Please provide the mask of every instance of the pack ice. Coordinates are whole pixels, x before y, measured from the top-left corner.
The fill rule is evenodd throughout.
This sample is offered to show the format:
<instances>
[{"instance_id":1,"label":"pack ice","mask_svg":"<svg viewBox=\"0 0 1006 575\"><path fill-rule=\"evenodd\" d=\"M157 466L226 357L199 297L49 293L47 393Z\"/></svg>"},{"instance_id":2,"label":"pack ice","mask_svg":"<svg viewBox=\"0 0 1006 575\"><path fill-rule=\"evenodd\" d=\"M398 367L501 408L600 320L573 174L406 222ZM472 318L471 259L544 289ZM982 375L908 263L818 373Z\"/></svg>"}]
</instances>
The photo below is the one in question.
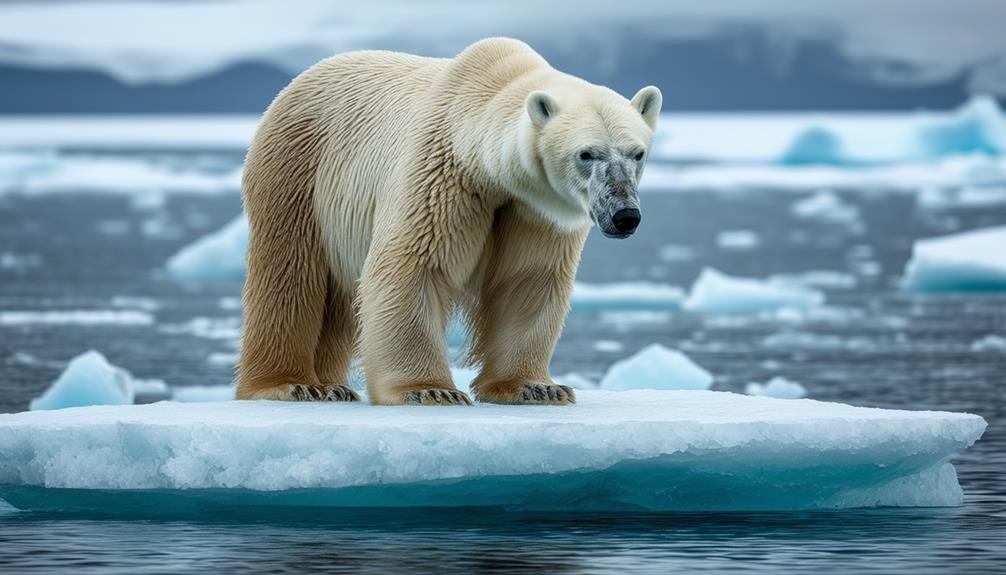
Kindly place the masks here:
<instances>
[{"instance_id":1,"label":"pack ice","mask_svg":"<svg viewBox=\"0 0 1006 575\"><path fill-rule=\"evenodd\" d=\"M359 507L421 507L490 506L516 510L670 511L681 510L765 510L900 506L951 506L961 504L962 495L950 457L979 439L986 425L982 417L966 414L872 409L808 400L782 400L711 391L580 390L576 406L375 407L364 404L258 402L162 403L130 406L98 406L0 415L0 496L16 508L32 510L179 513L252 506Z\"/></svg>"},{"instance_id":2,"label":"pack ice","mask_svg":"<svg viewBox=\"0 0 1006 575\"><path fill-rule=\"evenodd\" d=\"M940 237L920 240L914 243L911 257L906 267L902 284L909 290L923 292L975 291L997 291L1006 290L1006 252L1002 249L1006 244L1006 226L998 226Z\"/></svg>"}]
</instances>

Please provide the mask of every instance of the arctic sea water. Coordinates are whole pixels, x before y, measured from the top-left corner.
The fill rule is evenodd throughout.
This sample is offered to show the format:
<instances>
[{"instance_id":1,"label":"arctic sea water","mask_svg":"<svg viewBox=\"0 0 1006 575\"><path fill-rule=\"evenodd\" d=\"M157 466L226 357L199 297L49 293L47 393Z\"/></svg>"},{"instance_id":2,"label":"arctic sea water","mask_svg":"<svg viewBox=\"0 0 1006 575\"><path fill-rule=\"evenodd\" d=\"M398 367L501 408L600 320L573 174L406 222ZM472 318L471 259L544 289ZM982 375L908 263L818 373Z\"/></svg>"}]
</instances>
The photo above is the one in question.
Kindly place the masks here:
<instances>
[{"instance_id":1,"label":"arctic sea water","mask_svg":"<svg viewBox=\"0 0 1006 575\"><path fill-rule=\"evenodd\" d=\"M1005 181L970 181L948 190L905 190L901 179L886 189L860 186L867 173L836 167L842 185L822 191L819 184L793 184L797 168L772 167L780 187L708 186L666 195L656 186L643 194L644 220L638 235L623 243L590 236L578 280L589 287L629 281L687 288L706 266L737 277L778 278L826 293L826 303L793 311L719 313L668 304L674 291L665 287L658 302L610 305L616 297L583 290L581 308L569 317L552 369L597 384L612 365L655 343L680 351L716 377L711 389L744 392L748 384L781 378L801 384L810 398L865 406L966 411L982 415L990 424L982 440L953 460L965 496L961 507L743 513L517 513L487 509L318 511L310 513L280 508L201 514L124 516L113 498L106 509L71 516L7 511L0 517L0 570L17 572L30 568L108 572L236 570L255 567L293 573L315 567L343 570L474 572L483 570L593 572L748 569L775 572L838 569L860 572L992 572L1005 563L1006 495L1001 472L1006 461L1002 383L1006 368L1006 298L994 293L919 294L904 290L902 276L914 240L1002 224L1006 219ZM232 182L241 154L176 151L133 154L87 150L40 155L7 178L0 204L0 307L6 320L0 322L0 411L20 412L59 374L68 359L93 347L137 377L180 389L229 383L238 327L240 281L180 282L166 275L163 264L180 248L225 226L241 209ZM76 189L94 164L143 167L133 177L169 174L151 185L162 193L133 193L143 185L98 181ZM660 166L706 184L727 176ZM137 401L157 398L158 385L148 385Z\"/></svg>"}]
</instances>

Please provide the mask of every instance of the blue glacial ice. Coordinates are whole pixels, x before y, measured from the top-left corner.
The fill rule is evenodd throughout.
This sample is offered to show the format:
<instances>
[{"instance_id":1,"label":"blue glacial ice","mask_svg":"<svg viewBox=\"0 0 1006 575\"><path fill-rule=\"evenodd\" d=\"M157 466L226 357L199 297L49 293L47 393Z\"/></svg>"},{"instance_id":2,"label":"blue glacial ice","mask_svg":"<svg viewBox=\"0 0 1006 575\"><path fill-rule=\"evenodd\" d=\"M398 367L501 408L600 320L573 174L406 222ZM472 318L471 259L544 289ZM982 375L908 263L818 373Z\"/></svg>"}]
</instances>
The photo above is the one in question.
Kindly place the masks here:
<instances>
[{"instance_id":1,"label":"blue glacial ice","mask_svg":"<svg viewBox=\"0 0 1006 575\"><path fill-rule=\"evenodd\" d=\"M927 159L937 158L954 154L978 153L996 156L1006 154L1006 119L995 98L988 96L975 96L949 117L930 120L919 126L917 138L920 156Z\"/></svg>"},{"instance_id":2,"label":"blue glacial ice","mask_svg":"<svg viewBox=\"0 0 1006 575\"><path fill-rule=\"evenodd\" d=\"M920 292L990 291L1006 291L1006 252L1003 248L1006 244L1006 226L997 226L934 238L918 240L914 243L911 257L905 268L903 286L908 290Z\"/></svg>"},{"instance_id":3,"label":"blue glacial ice","mask_svg":"<svg viewBox=\"0 0 1006 575\"><path fill-rule=\"evenodd\" d=\"M629 358L615 362L606 373L600 383L600 388L608 390L649 389L664 390L704 390L710 387L714 378L710 373L695 363L683 353L670 349L658 344L651 344Z\"/></svg>"},{"instance_id":4,"label":"blue glacial ice","mask_svg":"<svg viewBox=\"0 0 1006 575\"><path fill-rule=\"evenodd\" d=\"M771 397L781 399L798 399L806 397L807 393L805 388L798 382L792 381L780 376L775 376L766 383L750 382L745 387L745 393L749 395Z\"/></svg>"},{"instance_id":5,"label":"blue glacial ice","mask_svg":"<svg viewBox=\"0 0 1006 575\"><path fill-rule=\"evenodd\" d=\"M755 279L730 276L708 266L700 274L691 287L688 297L683 304L683 308L692 312L725 314L734 313L750 313L777 310L785 308L801 309L817 306L823 303L825 299L824 293L797 285L788 285Z\"/></svg>"},{"instance_id":6,"label":"blue glacial ice","mask_svg":"<svg viewBox=\"0 0 1006 575\"><path fill-rule=\"evenodd\" d=\"M30 410L53 410L71 407L99 405L115 405L132 404L134 399L133 381L131 375L123 369L110 364L101 353L91 350L72 359L55 382L38 397L31 401Z\"/></svg>"},{"instance_id":7,"label":"blue glacial ice","mask_svg":"<svg viewBox=\"0 0 1006 575\"><path fill-rule=\"evenodd\" d=\"M178 280L199 281L242 280L245 274L245 255L248 239L248 225L247 220L243 215L236 218L223 228L184 247L167 261L166 267L170 276Z\"/></svg>"},{"instance_id":8,"label":"blue glacial ice","mask_svg":"<svg viewBox=\"0 0 1006 575\"><path fill-rule=\"evenodd\" d=\"M955 506L963 497L949 458L978 439L987 425L981 417L965 414L872 409L808 400L781 400L710 391L626 391L580 390L576 406L374 407L364 404L258 402L160 403L135 406L102 406L0 415L0 497L19 509L157 514L217 512L252 506L331 507L419 507L492 506L515 510L666 511L689 510L765 510L900 506Z\"/></svg>"},{"instance_id":9,"label":"blue glacial ice","mask_svg":"<svg viewBox=\"0 0 1006 575\"><path fill-rule=\"evenodd\" d=\"M809 126L797 134L778 160L783 165L839 164L848 163L841 138L833 131L821 126Z\"/></svg>"}]
</instances>

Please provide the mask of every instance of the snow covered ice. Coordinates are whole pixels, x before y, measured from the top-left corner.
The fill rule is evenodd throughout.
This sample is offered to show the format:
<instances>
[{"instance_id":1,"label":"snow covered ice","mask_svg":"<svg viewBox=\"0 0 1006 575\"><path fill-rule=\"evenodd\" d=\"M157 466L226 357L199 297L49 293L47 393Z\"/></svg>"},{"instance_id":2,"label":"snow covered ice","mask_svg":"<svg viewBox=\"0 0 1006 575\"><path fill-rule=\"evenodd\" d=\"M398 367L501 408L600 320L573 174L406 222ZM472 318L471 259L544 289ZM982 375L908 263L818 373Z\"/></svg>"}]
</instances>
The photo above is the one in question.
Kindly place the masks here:
<instances>
[{"instance_id":1,"label":"snow covered ice","mask_svg":"<svg viewBox=\"0 0 1006 575\"><path fill-rule=\"evenodd\" d=\"M703 270L695 281L683 306L686 310L704 313L748 313L786 308L805 308L819 305L824 302L824 295L818 291L794 285L790 286L756 279L733 277L708 267Z\"/></svg>"},{"instance_id":2,"label":"snow covered ice","mask_svg":"<svg viewBox=\"0 0 1006 575\"><path fill-rule=\"evenodd\" d=\"M657 344L651 344L634 355L613 364L600 382L600 388L607 390L647 389L678 390L686 390L709 389L714 377L682 353Z\"/></svg>"},{"instance_id":3,"label":"snow covered ice","mask_svg":"<svg viewBox=\"0 0 1006 575\"><path fill-rule=\"evenodd\" d=\"M136 406L105 406L0 415L0 497L21 509L175 513L232 506L269 505L353 507L500 506L511 509L659 511L808 509L883 506L948 506L961 504L962 493L948 458L978 440L986 425L981 417L965 414L872 409L806 400L781 400L710 391L626 391L580 390L577 405L567 407L477 405L471 408L375 407L360 403L223 402L194 404L167 402Z\"/></svg>"},{"instance_id":4,"label":"snow covered ice","mask_svg":"<svg viewBox=\"0 0 1006 575\"><path fill-rule=\"evenodd\" d=\"M134 393L131 375L127 371L112 365L97 351L91 350L72 359L57 380L39 397L31 401L30 410L54 410L71 407L98 405L120 405L133 403Z\"/></svg>"},{"instance_id":5,"label":"snow covered ice","mask_svg":"<svg viewBox=\"0 0 1006 575\"><path fill-rule=\"evenodd\" d=\"M1006 244L1006 226L997 226L929 239L918 240L914 243L911 258L906 266L903 284L909 290L921 292L983 291L997 291L1006 290L1006 252L1003 248Z\"/></svg>"}]
</instances>

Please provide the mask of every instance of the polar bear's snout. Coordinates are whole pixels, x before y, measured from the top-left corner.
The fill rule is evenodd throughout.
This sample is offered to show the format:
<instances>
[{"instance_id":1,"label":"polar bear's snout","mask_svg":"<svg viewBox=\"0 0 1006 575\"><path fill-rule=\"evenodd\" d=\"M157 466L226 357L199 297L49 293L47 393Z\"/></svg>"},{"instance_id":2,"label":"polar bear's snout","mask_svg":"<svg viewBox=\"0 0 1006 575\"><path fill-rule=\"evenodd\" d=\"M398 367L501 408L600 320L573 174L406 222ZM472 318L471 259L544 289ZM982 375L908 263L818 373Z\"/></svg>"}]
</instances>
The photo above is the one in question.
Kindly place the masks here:
<instances>
[{"instance_id":1,"label":"polar bear's snout","mask_svg":"<svg viewBox=\"0 0 1006 575\"><path fill-rule=\"evenodd\" d=\"M636 230L641 220L640 206L635 176L636 170L625 159L613 158L606 162L598 162L591 174L589 185L590 207L591 216L600 229L603 235L610 238L624 239L632 235Z\"/></svg>"}]
</instances>

